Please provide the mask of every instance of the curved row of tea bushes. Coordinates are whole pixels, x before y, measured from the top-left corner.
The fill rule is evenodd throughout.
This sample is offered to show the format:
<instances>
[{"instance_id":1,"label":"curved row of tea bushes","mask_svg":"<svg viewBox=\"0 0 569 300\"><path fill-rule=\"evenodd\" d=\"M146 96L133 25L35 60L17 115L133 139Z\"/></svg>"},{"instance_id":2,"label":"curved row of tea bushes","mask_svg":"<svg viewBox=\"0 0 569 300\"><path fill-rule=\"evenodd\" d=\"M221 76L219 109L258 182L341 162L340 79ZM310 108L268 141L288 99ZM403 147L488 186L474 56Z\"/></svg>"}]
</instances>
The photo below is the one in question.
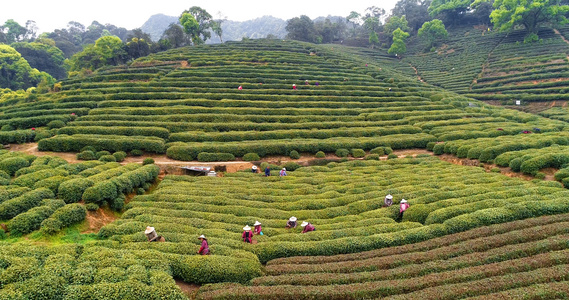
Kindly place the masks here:
<instances>
[{"instance_id":1,"label":"curved row of tea bushes","mask_svg":"<svg viewBox=\"0 0 569 300\"><path fill-rule=\"evenodd\" d=\"M96 135L76 134L71 136L65 135L60 135L50 138L41 140L38 144L38 150L43 151L70 152L78 152L83 148L87 146L92 146L98 151L104 150L112 152L122 151L129 152L136 149L156 153L165 153L165 144L163 139L157 137L139 136L102 135Z\"/></svg>"},{"instance_id":2,"label":"curved row of tea bushes","mask_svg":"<svg viewBox=\"0 0 569 300\"><path fill-rule=\"evenodd\" d=\"M358 139L340 138L333 138L317 140L311 139L275 140L265 140L261 143L256 141L248 142L230 142L222 144L212 143L193 143L189 145L185 145L173 142L167 150L167 156L174 159L181 160L191 160L197 156L200 152L219 152L230 153L236 156L241 156L251 152L259 154L260 156L271 155L287 155L293 150L300 152L306 152L315 153L319 151L328 152L333 152L340 148L351 149L360 149L369 150L381 146L391 147L393 149L418 148L425 148L427 143L435 141L436 137L426 134L395 134L379 137L363 137Z\"/></svg>"}]
</instances>

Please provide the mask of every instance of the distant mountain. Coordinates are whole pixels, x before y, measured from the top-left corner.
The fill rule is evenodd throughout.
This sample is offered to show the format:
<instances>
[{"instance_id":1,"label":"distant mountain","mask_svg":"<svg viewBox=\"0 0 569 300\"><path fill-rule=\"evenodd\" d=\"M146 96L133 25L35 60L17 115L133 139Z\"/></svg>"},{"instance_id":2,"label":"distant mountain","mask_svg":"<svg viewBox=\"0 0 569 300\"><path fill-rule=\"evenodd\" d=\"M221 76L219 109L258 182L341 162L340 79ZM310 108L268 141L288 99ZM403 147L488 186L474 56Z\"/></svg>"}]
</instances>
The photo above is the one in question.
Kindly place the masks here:
<instances>
[{"instance_id":1,"label":"distant mountain","mask_svg":"<svg viewBox=\"0 0 569 300\"><path fill-rule=\"evenodd\" d=\"M264 16L253 20L240 22L227 20L222 23L223 34L222 35L223 41L240 41L243 37L255 39L264 38L270 34L282 39L286 34L286 21L281 19L270 16ZM161 14L151 16L141 27L142 30L150 35L153 41L158 41L163 33L171 23L178 23L178 17L168 16ZM208 44L219 43L220 39L213 33L211 39L207 41Z\"/></svg>"},{"instance_id":2,"label":"distant mountain","mask_svg":"<svg viewBox=\"0 0 569 300\"><path fill-rule=\"evenodd\" d=\"M151 37L153 41L158 41L162 35L163 32L167 29L170 24L174 23L178 23L178 17L163 15L165 14L157 14L150 17L141 27L141 31L148 33Z\"/></svg>"}]
</instances>

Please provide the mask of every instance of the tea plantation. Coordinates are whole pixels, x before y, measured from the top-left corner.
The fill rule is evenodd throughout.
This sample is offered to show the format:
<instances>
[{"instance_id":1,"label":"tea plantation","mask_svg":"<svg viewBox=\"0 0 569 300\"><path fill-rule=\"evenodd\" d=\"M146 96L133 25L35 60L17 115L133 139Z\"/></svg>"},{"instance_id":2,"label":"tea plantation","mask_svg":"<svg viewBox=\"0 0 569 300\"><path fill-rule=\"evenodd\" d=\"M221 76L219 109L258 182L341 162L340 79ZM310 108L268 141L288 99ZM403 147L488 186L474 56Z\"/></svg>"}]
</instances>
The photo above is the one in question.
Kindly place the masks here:
<instances>
[{"instance_id":1,"label":"tea plantation","mask_svg":"<svg viewBox=\"0 0 569 300\"><path fill-rule=\"evenodd\" d=\"M39 151L74 152L85 162L71 163L54 156L39 157L0 149L0 222L7 225L0 233L0 299L283 299L342 299L568 298L567 266L569 207L569 136L564 118L541 116L493 106L478 100L511 100L523 94L533 101L544 95L516 91L524 82L563 74L566 45L555 32L543 29L541 46L530 48L516 43L521 36L458 29L447 44L431 54L412 53L400 61L378 50L275 40L255 40L175 49L141 58L125 66L107 68L61 82L54 92L6 101L0 105L0 142L7 144L37 142ZM330 154L343 152L363 159L318 160L315 165L289 170L288 177L264 176L246 171L224 174L220 177L159 176L160 168L153 164L118 163L127 155L160 154L179 161L218 161L300 153L310 156L320 151ZM121 216L92 235L81 234L79 242L68 236L85 223L87 210L113 209ZM417 148L477 161L475 167L458 166L428 155L379 161L379 156L396 150ZM486 171L479 163L507 167L536 179L526 180ZM254 237L255 245L242 242L242 227L261 221L264 235ZM315 224L317 231L301 234L301 228L284 229L290 216ZM167 242L149 244L143 230L151 225ZM207 237L212 255L197 255L202 233ZM400 222L396 222L402 198L411 204ZM175 280L197 285L194 292L183 292ZM544 168L555 168L554 180L541 180ZM392 193L395 205L384 208L383 197ZM562 97L563 91L551 90L547 97Z\"/></svg>"}]
</instances>

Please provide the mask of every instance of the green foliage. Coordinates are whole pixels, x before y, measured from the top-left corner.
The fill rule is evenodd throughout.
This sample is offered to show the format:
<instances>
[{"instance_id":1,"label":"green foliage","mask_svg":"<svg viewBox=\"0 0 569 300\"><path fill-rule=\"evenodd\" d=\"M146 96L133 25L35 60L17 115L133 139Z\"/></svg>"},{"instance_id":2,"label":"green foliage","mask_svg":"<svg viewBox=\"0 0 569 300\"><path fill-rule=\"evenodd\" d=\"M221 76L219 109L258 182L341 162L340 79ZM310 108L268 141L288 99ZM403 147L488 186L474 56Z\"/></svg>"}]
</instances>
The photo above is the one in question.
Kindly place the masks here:
<instances>
[{"instance_id":1,"label":"green foliage","mask_svg":"<svg viewBox=\"0 0 569 300\"><path fill-rule=\"evenodd\" d=\"M104 155L100 156L98 160L104 162L116 162L117 160L115 156L108 154L110 155Z\"/></svg>"},{"instance_id":2,"label":"green foliage","mask_svg":"<svg viewBox=\"0 0 569 300\"><path fill-rule=\"evenodd\" d=\"M350 154L355 158L360 158L364 157L366 153L365 152L363 149L351 149Z\"/></svg>"},{"instance_id":3,"label":"green foliage","mask_svg":"<svg viewBox=\"0 0 569 300\"><path fill-rule=\"evenodd\" d=\"M17 171L22 168L28 167L30 164L29 160L23 157L11 157L0 161L0 170L4 171L10 175L11 176L13 176L16 172Z\"/></svg>"},{"instance_id":4,"label":"green foliage","mask_svg":"<svg viewBox=\"0 0 569 300\"><path fill-rule=\"evenodd\" d=\"M154 164L155 162L153 158L145 158L143 161L143 165Z\"/></svg>"},{"instance_id":5,"label":"green foliage","mask_svg":"<svg viewBox=\"0 0 569 300\"><path fill-rule=\"evenodd\" d=\"M385 23L383 27L383 33L389 37L394 37L394 32L398 29L405 32L409 31L410 29L405 15L400 16L396 16L394 15L390 17L389 17Z\"/></svg>"},{"instance_id":6,"label":"green foliage","mask_svg":"<svg viewBox=\"0 0 569 300\"><path fill-rule=\"evenodd\" d=\"M388 159L394 159L398 158L398 155L394 154L389 154L387 158Z\"/></svg>"},{"instance_id":7,"label":"green foliage","mask_svg":"<svg viewBox=\"0 0 569 300\"><path fill-rule=\"evenodd\" d=\"M2 70L2 76L0 76L0 88L8 88L13 90L24 89L36 86L41 82L55 83L55 79L47 73L38 71L37 69L33 69L23 57L13 48L7 45L0 45L0 67Z\"/></svg>"},{"instance_id":8,"label":"green foliage","mask_svg":"<svg viewBox=\"0 0 569 300\"><path fill-rule=\"evenodd\" d=\"M286 168L287 171L294 171L302 167L302 166L295 162L288 162L281 166L284 168Z\"/></svg>"},{"instance_id":9,"label":"green foliage","mask_svg":"<svg viewBox=\"0 0 569 300\"><path fill-rule=\"evenodd\" d=\"M347 157L349 154L350 153L348 149L341 149L343 148L336 150L335 155L339 157Z\"/></svg>"},{"instance_id":10,"label":"green foliage","mask_svg":"<svg viewBox=\"0 0 569 300\"><path fill-rule=\"evenodd\" d=\"M138 149L134 149L131 151L131 155L134 156L141 156L145 153L142 150Z\"/></svg>"},{"instance_id":11,"label":"green foliage","mask_svg":"<svg viewBox=\"0 0 569 300\"><path fill-rule=\"evenodd\" d=\"M97 158L96 154L92 151L88 150L84 151L83 151L77 154L76 157L79 160L96 160Z\"/></svg>"},{"instance_id":12,"label":"green foliage","mask_svg":"<svg viewBox=\"0 0 569 300\"><path fill-rule=\"evenodd\" d=\"M216 153L200 152L197 157L198 161L206 162L219 161L231 161L235 160L235 156L233 154L229 153Z\"/></svg>"},{"instance_id":13,"label":"green foliage","mask_svg":"<svg viewBox=\"0 0 569 300\"><path fill-rule=\"evenodd\" d=\"M220 282L236 282L245 283L253 278L261 275L261 266L259 262L247 259L229 257L217 255L205 256L185 256L176 261L173 265L173 270L174 276L180 278L186 282L191 282L201 284Z\"/></svg>"},{"instance_id":14,"label":"green foliage","mask_svg":"<svg viewBox=\"0 0 569 300\"><path fill-rule=\"evenodd\" d=\"M85 206L87 210L92 211L97 211L99 209L99 205L95 203L87 203Z\"/></svg>"},{"instance_id":15,"label":"green foliage","mask_svg":"<svg viewBox=\"0 0 569 300\"><path fill-rule=\"evenodd\" d=\"M409 36L409 33L405 32L399 28L397 28L392 34L393 38L393 42L391 46L388 50L389 55L390 54L403 54L407 52L405 41Z\"/></svg>"},{"instance_id":16,"label":"green foliage","mask_svg":"<svg viewBox=\"0 0 569 300\"><path fill-rule=\"evenodd\" d=\"M126 152L122 151L118 151L112 154L115 158L117 162L123 162L127 155Z\"/></svg>"},{"instance_id":17,"label":"green foliage","mask_svg":"<svg viewBox=\"0 0 569 300\"><path fill-rule=\"evenodd\" d=\"M315 155L316 158L325 158L326 156L326 154L322 151L318 151Z\"/></svg>"},{"instance_id":18,"label":"green foliage","mask_svg":"<svg viewBox=\"0 0 569 300\"><path fill-rule=\"evenodd\" d=\"M60 184L58 191L58 197L63 200L67 203L75 203L80 201L85 190L90 187L94 185L93 181L87 178L75 178L77 179L72 179L64 182Z\"/></svg>"},{"instance_id":19,"label":"green foliage","mask_svg":"<svg viewBox=\"0 0 569 300\"><path fill-rule=\"evenodd\" d=\"M47 126L50 129L55 129L65 127L66 123L60 120L53 120L48 123Z\"/></svg>"},{"instance_id":20,"label":"green foliage","mask_svg":"<svg viewBox=\"0 0 569 300\"><path fill-rule=\"evenodd\" d=\"M292 159L298 159L300 158L300 154L297 152L299 151L293 150L289 153L289 157Z\"/></svg>"},{"instance_id":21,"label":"green foliage","mask_svg":"<svg viewBox=\"0 0 569 300\"><path fill-rule=\"evenodd\" d=\"M247 153L241 158L245 161L258 161L260 160L260 156L256 153Z\"/></svg>"},{"instance_id":22,"label":"green foliage","mask_svg":"<svg viewBox=\"0 0 569 300\"><path fill-rule=\"evenodd\" d=\"M55 196L51 190L44 188L42 188L31 191L27 192L20 196L6 201L0 204L0 219L10 219L16 216L21 213L25 212L34 207L40 205L42 200L52 198Z\"/></svg>"},{"instance_id":23,"label":"green foliage","mask_svg":"<svg viewBox=\"0 0 569 300\"><path fill-rule=\"evenodd\" d=\"M438 19L434 19L434 20L424 23L422 27L418 31L418 36L422 39L426 41L430 47L434 46L437 41L443 40L448 37L448 33L446 30L445 26L442 21Z\"/></svg>"},{"instance_id":24,"label":"green foliage","mask_svg":"<svg viewBox=\"0 0 569 300\"><path fill-rule=\"evenodd\" d=\"M569 11L569 5L563 5L558 1L542 0L520 1L512 1L496 0L493 5L494 9L490 15L494 27L501 31L508 31L519 25L523 26L529 35L537 33L537 30L541 24L546 23L554 25L564 24L568 22L566 15Z\"/></svg>"}]
</instances>

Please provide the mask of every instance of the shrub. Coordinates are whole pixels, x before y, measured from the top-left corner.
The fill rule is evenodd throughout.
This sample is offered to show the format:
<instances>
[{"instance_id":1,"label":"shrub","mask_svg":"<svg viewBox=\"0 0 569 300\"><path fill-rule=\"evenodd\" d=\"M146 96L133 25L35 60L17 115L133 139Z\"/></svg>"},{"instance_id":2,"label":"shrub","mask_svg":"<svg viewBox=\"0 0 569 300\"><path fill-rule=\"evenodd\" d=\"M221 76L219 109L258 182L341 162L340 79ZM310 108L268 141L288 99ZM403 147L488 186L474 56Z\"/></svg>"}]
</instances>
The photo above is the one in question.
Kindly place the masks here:
<instances>
[{"instance_id":1,"label":"shrub","mask_svg":"<svg viewBox=\"0 0 569 300\"><path fill-rule=\"evenodd\" d=\"M302 166L295 162L286 162L282 167L286 168L287 171L293 171L297 170L297 169L302 167Z\"/></svg>"},{"instance_id":2,"label":"shrub","mask_svg":"<svg viewBox=\"0 0 569 300\"><path fill-rule=\"evenodd\" d=\"M537 172L537 173L534 177L537 179L545 179L546 175L545 173L541 172Z\"/></svg>"},{"instance_id":3,"label":"shrub","mask_svg":"<svg viewBox=\"0 0 569 300\"><path fill-rule=\"evenodd\" d=\"M109 204L110 208L116 211L120 211L124 208L125 202L126 199L124 194L122 194L118 197L112 200Z\"/></svg>"},{"instance_id":4,"label":"shrub","mask_svg":"<svg viewBox=\"0 0 569 300\"><path fill-rule=\"evenodd\" d=\"M366 153L365 152L363 149L351 149L351 153L354 158L360 158L364 157Z\"/></svg>"},{"instance_id":5,"label":"shrub","mask_svg":"<svg viewBox=\"0 0 569 300\"><path fill-rule=\"evenodd\" d=\"M108 154L110 155L104 155L98 158L100 159L97 160L104 162L115 162L117 161L115 157L115 156Z\"/></svg>"},{"instance_id":6,"label":"shrub","mask_svg":"<svg viewBox=\"0 0 569 300\"><path fill-rule=\"evenodd\" d=\"M86 151L92 151L93 153L97 152L97 149L95 147L91 146L86 146L80 149L81 152Z\"/></svg>"},{"instance_id":7,"label":"shrub","mask_svg":"<svg viewBox=\"0 0 569 300\"><path fill-rule=\"evenodd\" d=\"M148 157L144 159L142 164L144 165L153 164L155 163L154 159L149 157Z\"/></svg>"},{"instance_id":8,"label":"shrub","mask_svg":"<svg viewBox=\"0 0 569 300\"><path fill-rule=\"evenodd\" d=\"M300 154L297 152L299 151L293 150L289 153L289 157L292 159L298 159L300 158Z\"/></svg>"},{"instance_id":9,"label":"shrub","mask_svg":"<svg viewBox=\"0 0 569 300\"><path fill-rule=\"evenodd\" d=\"M61 128L66 126L65 122L64 122L61 120L53 120L46 124L49 129L54 129Z\"/></svg>"},{"instance_id":10,"label":"shrub","mask_svg":"<svg viewBox=\"0 0 569 300\"><path fill-rule=\"evenodd\" d=\"M59 208L64 206L66 204L61 200L49 200L49 202L45 205L33 208L24 213L20 214L13 219L8 223L8 227L12 236L15 236L29 233L35 230L39 229L42 222L53 214L55 210Z\"/></svg>"},{"instance_id":11,"label":"shrub","mask_svg":"<svg viewBox=\"0 0 569 300\"><path fill-rule=\"evenodd\" d=\"M370 154L376 154L380 156L384 155L386 154L384 148L385 147L377 147L373 149L370 152Z\"/></svg>"},{"instance_id":12,"label":"shrub","mask_svg":"<svg viewBox=\"0 0 569 300\"><path fill-rule=\"evenodd\" d=\"M129 153L133 156L141 156L145 153L141 150L137 149L134 149Z\"/></svg>"},{"instance_id":13,"label":"shrub","mask_svg":"<svg viewBox=\"0 0 569 300\"><path fill-rule=\"evenodd\" d=\"M55 196L51 190L44 188L40 188L26 193L20 196L6 201L0 204L0 219L10 219L30 209L39 205L43 199L55 198Z\"/></svg>"},{"instance_id":14,"label":"shrub","mask_svg":"<svg viewBox=\"0 0 569 300\"><path fill-rule=\"evenodd\" d=\"M9 124L6 124L2 126L0 130L1 131L11 131L15 130L15 128Z\"/></svg>"},{"instance_id":15,"label":"shrub","mask_svg":"<svg viewBox=\"0 0 569 300\"><path fill-rule=\"evenodd\" d=\"M16 173L15 172L22 168L30 166L30 162L26 159L23 157L11 157L13 158L8 158L1 161L0 162L0 170L4 171L12 176Z\"/></svg>"},{"instance_id":16,"label":"shrub","mask_svg":"<svg viewBox=\"0 0 569 300\"><path fill-rule=\"evenodd\" d=\"M241 158L245 161L258 161L260 160L260 156L256 153L253 153L251 152L246 154Z\"/></svg>"},{"instance_id":17,"label":"shrub","mask_svg":"<svg viewBox=\"0 0 569 300\"><path fill-rule=\"evenodd\" d=\"M85 190L90 187L94 185L93 181L87 178L75 178L77 179L72 179L64 182L60 184L58 191L58 197L63 200L67 203L75 203L80 201Z\"/></svg>"},{"instance_id":18,"label":"shrub","mask_svg":"<svg viewBox=\"0 0 569 300\"><path fill-rule=\"evenodd\" d=\"M123 162L127 155L126 152L122 151L118 151L112 154L115 158L117 162Z\"/></svg>"},{"instance_id":19,"label":"shrub","mask_svg":"<svg viewBox=\"0 0 569 300\"><path fill-rule=\"evenodd\" d=\"M169 157L173 159L185 161L190 161L194 160L194 157L192 156L190 151L188 151L188 148L184 146L172 146L167 149L167 157Z\"/></svg>"},{"instance_id":20,"label":"shrub","mask_svg":"<svg viewBox=\"0 0 569 300\"><path fill-rule=\"evenodd\" d=\"M144 195L146 191L142 188L137 188L136 190L136 194L139 195Z\"/></svg>"},{"instance_id":21,"label":"shrub","mask_svg":"<svg viewBox=\"0 0 569 300\"><path fill-rule=\"evenodd\" d=\"M87 150L85 151L83 151L77 154L76 157L79 160L95 160L97 159L96 155L93 151Z\"/></svg>"},{"instance_id":22,"label":"shrub","mask_svg":"<svg viewBox=\"0 0 569 300\"><path fill-rule=\"evenodd\" d=\"M315 155L316 158L325 158L326 156L326 154L322 151L318 151Z\"/></svg>"},{"instance_id":23,"label":"shrub","mask_svg":"<svg viewBox=\"0 0 569 300\"><path fill-rule=\"evenodd\" d=\"M102 150L104 151L99 151L95 153L97 159L99 159L103 156L107 156L112 154L108 151L106 151Z\"/></svg>"},{"instance_id":24,"label":"shrub","mask_svg":"<svg viewBox=\"0 0 569 300\"><path fill-rule=\"evenodd\" d=\"M491 172L496 173L500 173L501 172L500 168L495 167L491 169Z\"/></svg>"},{"instance_id":25,"label":"shrub","mask_svg":"<svg viewBox=\"0 0 569 300\"><path fill-rule=\"evenodd\" d=\"M189 256L182 256L172 264L174 276L180 278L186 282L201 284L220 282L235 282L246 283L253 278L260 276L262 274L261 265L258 261L247 259L216 255L204 256L193 255Z\"/></svg>"},{"instance_id":26,"label":"shrub","mask_svg":"<svg viewBox=\"0 0 569 300\"><path fill-rule=\"evenodd\" d=\"M233 154L229 153L212 153L202 152L198 154L198 161L204 162L221 161L231 161L235 160L235 156Z\"/></svg>"},{"instance_id":27,"label":"shrub","mask_svg":"<svg viewBox=\"0 0 569 300\"><path fill-rule=\"evenodd\" d=\"M95 203L89 203L85 205L86 209L89 211L97 211L99 209L99 205L98 205Z\"/></svg>"},{"instance_id":28,"label":"shrub","mask_svg":"<svg viewBox=\"0 0 569 300\"><path fill-rule=\"evenodd\" d=\"M335 155L339 157L347 157L349 154L349 150L341 148L342 149L339 149L335 151Z\"/></svg>"},{"instance_id":29,"label":"shrub","mask_svg":"<svg viewBox=\"0 0 569 300\"><path fill-rule=\"evenodd\" d=\"M41 231L47 234L52 234L56 233L62 229L76 223L82 222L86 216L86 208L80 204L75 203L63 206L57 209L48 219L44 220L41 224Z\"/></svg>"},{"instance_id":30,"label":"shrub","mask_svg":"<svg viewBox=\"0 0 569 300\"><path fill-rule=\"evenodd\" d=\"M83 200L87 203L95 203L99 205L102 205L104 201L115 199L117 196L117 188L116 184L111 181L103 181L97 183L91 187L87 188L83 194Z\"/></svg>"},{"instance_id":31,"label":"shrub","mask_svg":"<svg viewBox=\"0 0 569 300\"><path fill-rule=\"evenodd\" d=\"M398 158L398 155L394 154L389 154L387 158L388 159L394 159Z\"/></svg>"},{"instance_id":32,"label":"shrub","mask_svg":"<svg viewBox=\"0 0 569 300\"><path fill-rule=\"evenodd\" d=\"M368 160L380 160L380 155L378 154L370 154L366 156L365 159Z\"/></svg>"}]
</instances>

